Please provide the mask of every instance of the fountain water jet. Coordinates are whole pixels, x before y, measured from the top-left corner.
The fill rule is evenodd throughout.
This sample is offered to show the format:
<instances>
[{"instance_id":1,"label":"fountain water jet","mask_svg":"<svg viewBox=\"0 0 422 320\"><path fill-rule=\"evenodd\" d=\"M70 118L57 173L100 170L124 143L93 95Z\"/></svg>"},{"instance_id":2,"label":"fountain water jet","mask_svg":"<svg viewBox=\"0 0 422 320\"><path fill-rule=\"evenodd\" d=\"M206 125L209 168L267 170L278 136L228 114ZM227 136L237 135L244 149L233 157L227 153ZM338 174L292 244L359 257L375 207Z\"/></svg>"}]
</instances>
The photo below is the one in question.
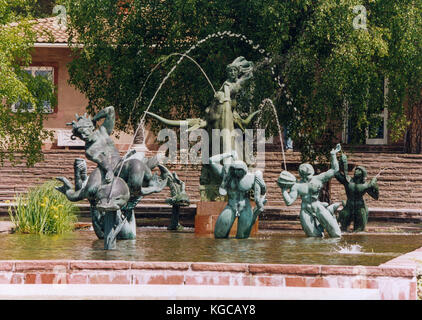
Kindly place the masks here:
<instances>
[{"instance_id":1,"label":"fountain water jet","mask_svg":"<svg viewBox=\"0 0 422 320\"><path fill-rule=\"evenodd\" d=\"M185 57L194 62L204 75L209 83L214 92L214 97L221 101L219 102L223 109L229 110L227 115L221 114L222 119L222 123L220 126L218 123L212 124L212 118L205 120L208 128L213 128L217 125L216 129L229 129L230 132L234 131L233 122L235 114L232 114L232 105L225 106L227 101L231 102L230 92L234 90L232 93L240 89L235 89L230 86L226 87L226 83L230 84L233 80L236 86L240 87L240 83L250 78L248 74L252 72L254 65L242 57L237 58L233 63L238 60L236 68L243 68L252 69L243 75L243 70L238 80L237 75L239 71L236 71L236 75L232 80L230 75L229 80L225 82L219 92L220 96L217 95L207 75L198 63L187 54L196 48L205 41L214 37L222 37L226 36L239 38L243 41L245 41L252 46L252 49L256 50L261 46L257 45L255 46L251 40L247 40L245 36L238 34L233 34L230 32L224 32L222 33L212 34L201 40L195 45L191 47L183 54L177 53L173 53L165 58L164 60L159 62L151 71L143 85L137 99L136 99L130 116L132 116L133 111L138 104L148 81L154 71L161 65L171 57L179 54L180 58L163 79L159 85L142 116L134 135L134 140L137 136L138 133L141 128L143 133L145 129L145 118L157 95L166 81ZM280 125L275 107L271 99L265 99L262 104L261 110L269 103L272 107L272 112L274 112L276 118L278 130L281 141L283 137L281 131ZM203 182L211 188L210 191L213 187L213 179L208 177L210 174L206 172L204 165L201 174L201 186ZM233 143L226 142L234 139L224 135L223 138L223 152L231 152ZM283 143L282 145L282 151L284 167L286 168L286 163ZM283 88L285 84L280 84L279 77L275 79L281 88ZM265 50L261 49L258 51L262 54L265 53ZM242 65L245 61L247 63L247 67ZM245 120L235 118L243 123ZM274 75L274 65L272 68L272 72ZM271 62L272 59L267 60L267 62ZM214 113L219 111L213 110ZM269 53L265 54L269 57ZM252 119L248 119L248 123ZM134 144L132 143L130 147Z\"/></svg>"},{"instance_id":2,"label":"fountain water jet","mask_svg":"<svg viewBox=\"0 0 422 320\"><path fill-rule=\"evenodd\" d=\"M219 37L221 39L224 37L237 38L242 41L250 45L254 51L258 50L259 53L265 55L268 60L269 64L272 60L270 53L261 48L259 44L255 45L253 41L248 39L247 37L241 34L232 33L231 31L225 31L212 34L200 40L189 48L189 49L182 54L178 53L173 53L168 56L162 61L157 64L151 71L143 85L138 96L135 100L134 105L130 114L129 123L133 112L136 107L142 95L144 89L149 79L152 74L160 65L166 61L171 57L175 55L180 55L181 57L179 59L164 79L162 83L157 91L160 89L169 76L182 61L186 57L187 57L197 64L199 68L200 67L192 58L187 55L192 51L197 48L203 43L210 39ZM145 139L144 122L146 111L148 111L151 104L151 102L147 109L144 113L141 119L139 126L142 126L143 134L143 140ZM280 77L275 77L275 72L274 70L275 66L271 66L271 71L274 76L274 79L282 89L285 85L280 82ZM205 73L203 72L205 76L211 84L211 83ZM136 131L134 137L136 137ZM213 89L215 94L214 87Z\"/></svg>"},{"instance_id":3,"label":"fountain water jet","mask_svg":"<svg viewBox=\"0 0 422 320\"><path fill-rule=\"evenodd\" d=\"M257 108L262 110L267 104L271 105L273 113L274 113L280 139L282 152L284 168L284 170L287 170L285 155L284 149L283 136L281 131L281 127L279 121L278 115L275 107L272 100L268 98L265 98ZM262 117L262 114L260 114L257 121L257 124L259 124Z\"/></svg>"},{"instance_id":4,"label":"fountain water jet","mask_svg":"<svg viewBox=\"0 0 422 320\"><path fill-rule=\"evenodd\" d=\"M182 60L182 58L186 57L194 63L198 67L205 77L210 85L215 95L216 92L211 82L202 67L192 58L186 54L172 53L167 58L156 65L150 73L144 85L141 89L140 94L135 101L134 106L131 112L130 117L131 117L132 114L137 102L140 98L144 88L150 76L156 68L172 56L179 55L182 57L178 61L172 68L169 72L163 79L160 84L149 103L146 109L134 134L134 140L141 126L144 133L144 125L145 117L156 97L158 93L161 89L164 84L170 76L175 70ZM134 142L133 141L130 147L131 148Z\"/></svg>"}]
</instances>

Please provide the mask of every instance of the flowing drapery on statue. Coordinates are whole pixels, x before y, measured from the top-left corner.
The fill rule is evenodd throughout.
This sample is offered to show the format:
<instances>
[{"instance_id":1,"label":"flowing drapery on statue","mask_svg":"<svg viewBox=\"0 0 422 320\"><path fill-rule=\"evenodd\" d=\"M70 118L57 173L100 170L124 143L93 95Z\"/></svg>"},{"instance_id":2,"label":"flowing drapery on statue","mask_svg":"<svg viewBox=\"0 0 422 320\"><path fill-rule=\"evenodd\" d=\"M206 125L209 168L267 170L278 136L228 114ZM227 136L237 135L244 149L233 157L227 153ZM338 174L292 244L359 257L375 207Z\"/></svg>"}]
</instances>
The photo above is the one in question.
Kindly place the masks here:
<instances>
[{"instance_id":1,"label":"flowing drapery on statue","mask_svg":"<svg viewBox=\"0 0 422 320\"><path fill-rule=\"evenodd\" d=\"M236 96L240 91L245 82L253 77L253 72L254 64L243 57L238 57L232 63L227 66L227 79L215 94L214 99L210 106L206 108L204 119L200 118L187 119L183 120L170 120L162 117L151 112L147 112L147 114L167 125L172 126L185 126L190 131L203 128L207 130L210 140L213 135L213 130L219 130L220 137L219 142L220 152L225 153L229 153L235 150L238 155L243 155L243 144L236 143L238 135L242 133L259 111L253 112L244 120L235 109L236 105ZM200 185L207 189L205 192L207 200L214 200L218 195L218 187L221 182L221 178L213 174L208 163L204 163L202 167L200 179ZM200 196L204 198L204 194Z\"/></svg>"},{"instance_id":2,"label":"flowing drapery on statue","mask_svg":"<svg viewBox=\"0 0 422 320\"><path fill-rule=\"evenodd\" d=\"M304 163L299 166L299 173L301 180L297 181L293 175L286 171L281 172L277 182L282 191L283 198L287 206L292 205L299 195L302 200L300 214L300 221L305 234L309 237L323 237L325 229L330 237L341 237L341 231L335 216L335 212L341 204L339 203L330 204L319 201L319 195L324 183L328 182L339 170L339 166L336 155L341 149L340 143L330 152L331 160L331 169L318 175L314 175L314 170L311 164Z\"/></svg>"}]
</instances>

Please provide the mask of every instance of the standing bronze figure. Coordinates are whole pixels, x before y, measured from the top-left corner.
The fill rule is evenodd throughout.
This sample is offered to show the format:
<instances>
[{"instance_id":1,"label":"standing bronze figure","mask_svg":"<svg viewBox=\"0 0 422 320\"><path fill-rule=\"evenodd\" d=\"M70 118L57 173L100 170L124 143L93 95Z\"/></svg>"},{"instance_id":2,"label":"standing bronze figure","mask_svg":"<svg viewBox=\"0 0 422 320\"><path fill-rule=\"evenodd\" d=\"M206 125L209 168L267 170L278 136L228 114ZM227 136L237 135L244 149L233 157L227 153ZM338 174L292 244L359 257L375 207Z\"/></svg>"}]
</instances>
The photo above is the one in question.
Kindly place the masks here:
<instances>
[{"instance_id":1,"label":"standing bronze figure","mask_svg":"<svg viewBox=\"0 0 422 320\"><path fill-rule=\"evenodd\" d=\"M228 198L228 203L219 216L216 222L214 233L215 238L227 238L236 218L238 219L236 238L248 238L255 223L260 213L264 212L264 206L267 201L265 196L266 192L266 186L262 174L259 170L254 173L248 171L246 163L237 159L235 151L231 153L227 153L216 155L210 158L210 165L215 174L221 177L224 183L220 190L224 190L227 194ZM252 210L250 202L250 191L253 190L256 207ZM227 158L232 159L226 164L219 164Z\"/></svg>"},{"instance_id":2,"label":"standing bronze figure","mask_svg":"<svg viewBox=\"0 0 422 320\"><path fill-rule=\"evenodd\" d=\"M348 164L346 155L342 154L341 160L344 172L338 171L335 175L336 179L341 183L342 183L345 189L347 197L347 202L343 205L344 207L339 214L339 221L341 225L341 230L346 231L353 221L353 231L355 232L364 231L368 220L368 209L363 198L366 193L378 201L379 195L379 189L376 177L373 178L370 182L366 182L367 172L365 168L361 166L357 166L355 169L353 178L348 175Z\"/></svg>"}]
</instances>

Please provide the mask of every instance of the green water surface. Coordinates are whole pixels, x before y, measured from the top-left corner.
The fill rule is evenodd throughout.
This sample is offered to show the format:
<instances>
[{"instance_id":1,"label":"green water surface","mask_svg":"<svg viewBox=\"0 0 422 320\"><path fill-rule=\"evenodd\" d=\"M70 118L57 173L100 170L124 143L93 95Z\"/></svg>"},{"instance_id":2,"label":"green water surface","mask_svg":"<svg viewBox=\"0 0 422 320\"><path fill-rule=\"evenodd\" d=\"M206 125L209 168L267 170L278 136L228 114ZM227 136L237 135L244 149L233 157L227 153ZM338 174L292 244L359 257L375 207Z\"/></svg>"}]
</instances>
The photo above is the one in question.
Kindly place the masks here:
<instances>
[{"instance_id":1,"label":"green water surface","mask_svg":"<svg viewBox=\"0 0 422 320\"><path fill-rule=\"evenodd\" d=\"M365 233L344 235L341 239L332 239L306 238L303 233L271 231L260 231L256 237L241 240L235 239L215 239L211 237L196 236L193 231L188 229L184 232L170 232L163 228L138 228L136 240L117 241L117 250L105 251L103 247L103 241L96 238L94 232L89 230L82 230L59 236L44 236L0 233L0 260L76 259L83 260L113 260L215 262L300 264L373 265L378 265L405 253L416 249L422 246L422 234L373 234Z\"/></svg>"}]
</instances>

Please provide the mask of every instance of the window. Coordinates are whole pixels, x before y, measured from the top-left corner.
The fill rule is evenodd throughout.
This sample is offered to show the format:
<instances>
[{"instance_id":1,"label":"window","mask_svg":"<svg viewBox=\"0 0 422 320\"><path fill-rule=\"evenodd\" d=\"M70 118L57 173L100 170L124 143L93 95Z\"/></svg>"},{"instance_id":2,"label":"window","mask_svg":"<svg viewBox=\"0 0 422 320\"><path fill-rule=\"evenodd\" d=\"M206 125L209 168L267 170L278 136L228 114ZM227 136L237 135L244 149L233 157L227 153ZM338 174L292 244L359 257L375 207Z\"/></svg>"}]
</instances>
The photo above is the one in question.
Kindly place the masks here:
<instances>
[{"instance_id":1,"label":"window","mask_svg":"<svg viewBox=\"0 0 422 320\"><path fill-rule=\"evenodd\" d=\"M388 118L388 110L385 106L388 92L388 80L386 77L383 81L383 91L381 95L375 99L377 99L375 104L377 112L369 118L369 127L363 132L357 131L356 126L356 119L351 112L347 101L344 102L345 117L345 121L343 124L342 141L345 143L354 143L372 145L384 145L388 143L388 130L387 126Z\"/></svg>"},{"instance_id":2,"label":"window","mask_svg":"<svg viewBox=\"0 0 422 320\"><path fill-rule=\"evenodd\" d=\"M25 72L26 72L34 77L38 76L42 76L47 78L49 80L54 84L54 67L46 66L30 66L32 67L28 67L24 68ZM53 113L53 109L49 101L44 101L44 112L47 113ZM33 112L34 110L33 106L29 103L26 103L21 110L25 110L28 112ZM11 106L12 112L17 112L18 108L21 104L22 103L21 101L16 103Z\"/></svg>"},{"instance_id":3,"label":"window","mask_svg":"<svg viewBox=\"0 0 422 320\"><path fill-rule=\"evenodd\" d=\"M388 140L388 131L387 127L388 117L388 109L384 105L387 98L388 90L388 79L384 79L384 92L383 101L379 108L380 113L369 119L370 122L369 127L366 132L366 144L387 144Z\"/></svg>"}]
</instances>

